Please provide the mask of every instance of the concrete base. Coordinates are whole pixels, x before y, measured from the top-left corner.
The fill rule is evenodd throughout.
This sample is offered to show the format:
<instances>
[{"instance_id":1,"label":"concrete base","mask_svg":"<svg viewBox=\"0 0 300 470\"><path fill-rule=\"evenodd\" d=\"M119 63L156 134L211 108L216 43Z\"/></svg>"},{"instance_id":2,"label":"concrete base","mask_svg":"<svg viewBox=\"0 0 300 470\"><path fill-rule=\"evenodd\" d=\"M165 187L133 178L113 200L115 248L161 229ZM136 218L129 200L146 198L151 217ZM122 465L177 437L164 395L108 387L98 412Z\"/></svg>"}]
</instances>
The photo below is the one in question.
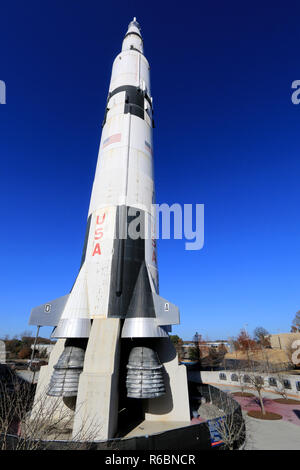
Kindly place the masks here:
<instances>
[{"instance_id":1,"label":"concrete base","mask_svg":"<svg viewBox=\"0 0 300 470\"><path fill-rule=\"evenodd\" d=\"M147 400L145 404L145 421L152 421L177 422L190 422L190 412L187 379L186 366L178 364L178 358L174 346L169 338L165 338L158 341L158 346L156 350L158 354L159 358L165 369L164 374L166 389L166 394L161 397Z\"/></svg>"},{"instance_id":2,"label":"concrete base","mask_svg":"<svg viewBox=\"0 0 300 470\"><path fill-rule=\"evenodd\" d=\"M163 432L178 428L186 427L191 425L190 421L184 422L186 421L169 421L171 422L163 421L143 421L126 435L122 438L127 438L139 436L149 435Z\"/></svg>"},{"instance_id":3,"label":"concrete base","mask_svg":"<svg viewBox=\"0 0 300 470\"><path fill-rule=\"evenodd\" d=\"M40 411L42 405L43 411L51 421L61 421L62 427L66 417L68 423L68 429L72 420L73 424L72 440L106 440L114 437L117 431L118 419L120 344L120 319L110 318L94 319L85 355L83 371L80 376L76 405L60 398L46 396L46 394L53 371L53 367L57 362L64 349L65 339L58 340L50 356L49 365L41 368L31 418L35 417ZM186 367L178 364L178 358L174 347L169 338L163 338L158 341L156 350L161 362L164 366L164 377L166 389L166 394L158 398L144 400L144 427L151 428L167 429L185 426L190 423L190 414ZM61 420L62 415L65 419Z\"/></svg>"},{"instance_id":4,"label":"concrete base","mask_svg":"<svg viewBox=\"0 0 300 470\"><path fill-rule=\"evenodd\" d=\"M105 440L113 437L117 430L118 410L118 386L120 319L106 318L104 319L94 319L92 326L84 361L84 369L80 376L73 431L73 439L83 435L83 439L94 440Z\"/></svg>"}]
</instances>

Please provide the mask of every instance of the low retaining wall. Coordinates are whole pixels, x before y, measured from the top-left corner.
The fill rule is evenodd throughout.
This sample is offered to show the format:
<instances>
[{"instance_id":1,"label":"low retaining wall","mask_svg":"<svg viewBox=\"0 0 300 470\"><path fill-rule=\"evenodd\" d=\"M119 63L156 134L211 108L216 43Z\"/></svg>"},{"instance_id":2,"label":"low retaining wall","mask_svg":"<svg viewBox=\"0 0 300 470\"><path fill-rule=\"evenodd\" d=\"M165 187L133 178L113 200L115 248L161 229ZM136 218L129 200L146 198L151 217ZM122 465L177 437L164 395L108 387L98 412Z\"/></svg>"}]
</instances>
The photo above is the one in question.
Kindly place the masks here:
<instances>
[{"instance_id":1,"label":"low retaining wall","mask_svg":"<svg viewBox=\"0 0 300 470\"><path fill-rule=\"evenodd\" d=\"M190 370L188 373L188 379L194 382L206 384L224 385L228 384L233 386L240 387L239 380L233 380L233 374L245 376L247 375L247 371L238 371L240 372L226 370L214 371L196 371ZM285 390L288 396L300 398L300 375L293 375L284 373L280 373L282 379L287 380ZM271 392L276 393L277 387L276 385L270 385L270 379L278 380L276 384L280 386L276 373L263 374L258 372L254 374L264 378L264 390ZM247 387L247 383L243 382L246 389Z\"/></svg>"},{"instance_id":2,"label":"low retaining wall","mask_svg":"<svg viewBox=\"0 0 300 470\"><path fill-rule=\"evenodd\" d=\"M41 441L37 443L34 441L22 441L19 437L12 435L0 435L0 448L4 446L8 450L20 449L21 445L23 449L73 450L74 449L123 451L124 450L174 450L179 451L184 450L191 450L196 451L213 449L210 429L206 421L201 423L192 425L146 436L140 436L122 439L121 438L106 440L108 441L90 442L54 441ZM197 386L199 397L204 397L212 401L215 405L224 409L224 418L237 423L243 422L242 413L240 405L228 395L215 387L208 385ZM236 448L242 443L240 438L236 443ZM212 422L218 420L209 420Z\"/></svg>"}]
</instances>

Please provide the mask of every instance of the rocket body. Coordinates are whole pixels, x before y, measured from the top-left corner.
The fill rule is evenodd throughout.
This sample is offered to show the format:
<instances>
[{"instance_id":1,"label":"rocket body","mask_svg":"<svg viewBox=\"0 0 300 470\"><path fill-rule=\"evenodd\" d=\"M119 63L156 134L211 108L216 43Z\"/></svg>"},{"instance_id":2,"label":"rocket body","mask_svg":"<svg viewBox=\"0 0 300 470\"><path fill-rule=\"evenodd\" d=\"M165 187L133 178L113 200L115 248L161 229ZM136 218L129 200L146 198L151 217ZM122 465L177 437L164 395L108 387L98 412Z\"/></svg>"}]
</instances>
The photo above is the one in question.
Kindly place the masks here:
<instances>
[{"instance_id":1,"label":"rocket body","mask_svg":"<svg viewBox=\"0 0 300 470\"><path fill-rule=\"evenodd\" d=\"M96 318L120 318L124 320L122 331L122 338L167 337L171 324L179 323L179 313L177 307L159 296L156 244L154 203L155 199L153 165L153 112L150 85L150 66L143 52L143 42L139 26L135 19L129 25L128 30L124 38L121 51L114 60L99 150L88 215L86 232L80 270L70 294L33 309L30 318L30 324L55 326L51 337L60 338L88 338L92 320Z\"/></svg>"}]
</instances>

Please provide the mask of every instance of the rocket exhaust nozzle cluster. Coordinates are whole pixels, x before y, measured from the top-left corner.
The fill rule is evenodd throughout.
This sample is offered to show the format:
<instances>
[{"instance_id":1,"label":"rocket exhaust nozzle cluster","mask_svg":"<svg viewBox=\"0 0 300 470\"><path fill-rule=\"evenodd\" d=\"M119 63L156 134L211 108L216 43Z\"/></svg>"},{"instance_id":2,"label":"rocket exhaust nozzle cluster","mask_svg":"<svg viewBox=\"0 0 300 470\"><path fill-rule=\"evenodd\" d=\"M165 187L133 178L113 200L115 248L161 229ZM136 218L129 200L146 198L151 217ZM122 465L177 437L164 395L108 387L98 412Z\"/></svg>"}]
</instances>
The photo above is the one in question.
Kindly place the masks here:
<instances>
[{"instance_id":1,"label":"rocket exhaust nozzle cluster","mask_svg":"<svg viewBox=\"0 0 300 470\"><path fill-rule=\"evenodd\" d=\"M127 366L127 377L126 381L127 393L127 397L140 399L147 398L154 398L162 396L166 393L163 375L163 367L159 360L157 353L149 347L135 347L130 351L129 360Z\"/></svg>"},{"instance_id":2,"label":"rocket exhaust nozzle cluster","mask_svg":"<svg viewBox=\"0 0 300 470\"><path fill-rule=\"evenodd\" d=\"M65 341L67 342L63 352L54 368L47 393L47 395L57 397L75 397L77 396L79 381L79 377L83 369L84 358L85 354L86 341L75 339Z\"/></svg>"}]
</instances>

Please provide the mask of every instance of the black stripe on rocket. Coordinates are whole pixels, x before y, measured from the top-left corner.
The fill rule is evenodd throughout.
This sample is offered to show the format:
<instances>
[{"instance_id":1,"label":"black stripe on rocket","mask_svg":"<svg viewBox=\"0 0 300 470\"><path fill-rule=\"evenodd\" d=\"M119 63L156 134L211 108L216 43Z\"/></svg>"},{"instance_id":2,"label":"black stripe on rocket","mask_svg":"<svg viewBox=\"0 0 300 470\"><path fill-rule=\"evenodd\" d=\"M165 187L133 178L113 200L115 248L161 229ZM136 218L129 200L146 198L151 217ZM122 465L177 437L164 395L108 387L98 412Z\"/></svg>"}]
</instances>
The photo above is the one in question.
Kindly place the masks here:
<instances>
[{"instance_id":1,"label":"black stripe on rocket","mask_svg":"<svg viewBox=\"0 0 300 470\"><path fill-rule=\"evenodd\" d=\"M87 247L89 236L91 222L92 214L90 214L88 218L87 223L85 237L83 249L81 261L79 272L84 263L86 256Z\"/></svg>"},{"instance_id":2,"label":"black stripe on rocket","mask_svg":"<svg viewBox=\"0 0 300 470\"><path fill-rule=\"evenodd\" d=\"M108 316L118 318L155 317L155 313L150 283L147 270L145 263L145 240L143 237L143 230L145 226L145 212L135 209L131 209L137 213L133 216L128 215L129 206L117 206L116 229L116 237L114 241L114 250L111 268L111 277ZM143 227L139 228L141 236L135 240L128 238L120 238L124 225L128 226L131 221L137 217L142 221Z\"/></svg>"},{"instance_id":3,"label":"black stripe on rocket","mask_svg":"<svg viewBox=\"0 0 300 470\"><path fill-rule=\"evenodd\" d=\"M108 103L111 97L118 93L125 91L126 93L125 97L124 114L128 114L129 113L138 117L144 120L145 118L145 113L144 100L147 100L151 108L153 115L152 103L150 97L142 90L138 87L130 85L126 85L115 88L112 92L109 93L107 101L107 105L103 122L102 127L105 125L107 116L108 109ZM152 125L154 128L154 122L152 119Z\"/></svg>"}]
</instances>

